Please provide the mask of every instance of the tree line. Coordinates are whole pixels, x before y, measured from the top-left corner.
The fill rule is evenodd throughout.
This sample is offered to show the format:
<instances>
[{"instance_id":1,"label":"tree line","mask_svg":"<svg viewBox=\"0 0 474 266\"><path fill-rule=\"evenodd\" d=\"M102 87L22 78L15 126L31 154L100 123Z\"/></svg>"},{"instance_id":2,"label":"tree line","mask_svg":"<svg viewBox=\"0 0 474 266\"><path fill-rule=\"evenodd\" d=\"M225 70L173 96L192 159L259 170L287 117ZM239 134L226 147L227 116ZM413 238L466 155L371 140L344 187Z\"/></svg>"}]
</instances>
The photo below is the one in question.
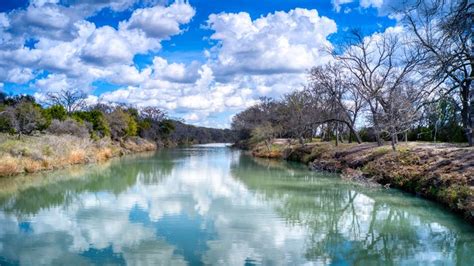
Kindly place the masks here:
<instances>
[{"instance_id":1,"label":"tree line","mask_svg":"<svg viewBox=\"0 0 474 266\"><path fill-rule=\"evenodd\" d=\"M92 105L86 104L86 94L78 90L60 90L62 91L47 94L41 105L33 96L27 95L10 96L0 92L0 132L15 134L20 138L24 135L30 135L43 133L59 135L66 134L73 135L83 138L90 138L94 139L109 138L115 141L119 141L131 137L141 137L165 145L206 143L211 142L231 142L235 140L234 135L231 131L198 127L187 125L176 119L172 119L162 110L156 107L147 107L141 108L120 104L110 104L100 103Z\"/></svg>"},{"instance_id":2,"label":"tree line","mask_svg":"<svg viewBox=\"0 0 474 266\"><path fill-rule=\"evenodd\" d=\"M285 95L280 99L261 98L260 103L245 110L233 117L232 128L239 132L239 137L244 140L267 141L276 137L297 138L303 143L306 139L318 136L326 140L335 139L336 143L344 141L373 141L380 145L389 140L394 150L399 140L414 140L456 142L467 142L473 147L474 109L474 90L472 82L474 75L474 51L471 26L474 6L466 0L451 1L433 0L421 0L412 5L405 5L403 9L395 10L400 17L404 27L388 28L385 32L366 37L360 30L354 29L350 31L344 44L327 50L333 56L329 63L313 67L308 73L307 83L300 89Z\"/></svg>"}]
</instances>

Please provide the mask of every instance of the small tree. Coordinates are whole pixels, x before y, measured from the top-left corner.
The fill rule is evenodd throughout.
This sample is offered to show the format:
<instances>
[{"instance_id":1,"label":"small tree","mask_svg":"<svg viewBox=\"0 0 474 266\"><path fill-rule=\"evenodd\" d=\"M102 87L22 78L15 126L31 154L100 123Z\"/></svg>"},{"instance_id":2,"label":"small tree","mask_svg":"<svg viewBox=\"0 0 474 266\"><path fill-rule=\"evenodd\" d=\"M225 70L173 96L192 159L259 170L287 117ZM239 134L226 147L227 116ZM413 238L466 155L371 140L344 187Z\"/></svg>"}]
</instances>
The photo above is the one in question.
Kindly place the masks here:
<instances>
[{"instance_id":1,"label":"small tree","mask_svg":"<svg viewBox=\"0 0 474 266\"><path fill-rule=\"evenodd\" d=\"M118 140L128 136L135 136L137 133L137 123L133 117L133 116L123 110L123 109L119 107L110 113L106 114L106 118L110 128L111 137L116 140Z\"/></svg>"},{"instance_id":2,"label":"small tree","mask_svg":"<svg viewBox=\"0 0 474 266\"><path fill-rule=\"evenodd\" d=\"M41 113L41 108L37 105L29 101L22 101L14 106L9 107L4 111L3 115L5 115L8 120L8 122L14 132L18 134L18 138L20 138L22 134L30 134L34 131L39 129L44 126L46 121L43 117Z\"/></svg>"},{"instance_id":3,"label":"small tree","mask_svg":"<svg viewBox=\"0 0 474 266\"><path fill-rule=\"evenodd\" d=\"M55 120L64 121L67 117L67 113L64 107L60 105L53 105L48 108L44 109L41 110L43 116L46 120L46 127L48 127L54 119Z\"/></svg>"},{"instance_id":4,"label":"small tree","mask_svg":"<svg viewBox=\"0 0 474 266\"><path fill-rule=\"evenodd\" d=\"M278 134L280 129L277 127L268 122L266 122L261 125L258 126L253 129L251 135L252 135L251 140L252 142L257 143L263 140L265 144L268 151L269 153L271 150L271 143L272 139L276 137Z\"/></svg>"},{"instance_id":5,"label":"small tree","mask_svg":"<svg viewBox=\"0 0 474 266\"><path fill-rule=\"evenodd\" d=\"M89 111L78 111L72 114L73 119L81 123L89 122L92 126L92 130L91 135L94 137L102 137L109 136L110 134L110 127L105 116L101 111L97 110L93 110Z\"/></svg>"}]
</instances>

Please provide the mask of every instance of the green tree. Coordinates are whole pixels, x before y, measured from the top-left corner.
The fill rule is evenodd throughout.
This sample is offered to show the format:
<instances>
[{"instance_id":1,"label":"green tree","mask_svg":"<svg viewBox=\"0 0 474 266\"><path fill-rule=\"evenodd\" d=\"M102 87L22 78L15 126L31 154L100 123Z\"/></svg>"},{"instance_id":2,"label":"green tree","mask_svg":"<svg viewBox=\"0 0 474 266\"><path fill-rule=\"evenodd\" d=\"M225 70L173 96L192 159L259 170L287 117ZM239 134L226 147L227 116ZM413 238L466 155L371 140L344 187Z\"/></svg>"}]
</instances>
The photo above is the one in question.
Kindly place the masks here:
<instances>
[{"instance_id":1,"label":"green tree","mask_svg":"<svg viewBox=\"0 0 474 266\"><path fill-rule=\"evenodd\" d=\"M42 109L42 114L43 116L46 120L47 127L49 127L49 126L53 120L55 120L64 121L67 117L67 112L63 106L59 105L53 105L48 108L44 109Z\"/></svg>"},{"instance_id":2,"label":"green tree","mask_svg":"<svg viewBox=\"0 0 474 266\"><path fill-rule=\"evenodd\" d=\"M92 137L101 137L110 136L111 131L110 128L109 124L106 118L105 117L104 113L98 110L92 110L90 111L78 111L73 113L72 117L77 121L82 123L87 122L91 124L92 126L92 131L91 133Z\"/></svg>"}]
</instances>

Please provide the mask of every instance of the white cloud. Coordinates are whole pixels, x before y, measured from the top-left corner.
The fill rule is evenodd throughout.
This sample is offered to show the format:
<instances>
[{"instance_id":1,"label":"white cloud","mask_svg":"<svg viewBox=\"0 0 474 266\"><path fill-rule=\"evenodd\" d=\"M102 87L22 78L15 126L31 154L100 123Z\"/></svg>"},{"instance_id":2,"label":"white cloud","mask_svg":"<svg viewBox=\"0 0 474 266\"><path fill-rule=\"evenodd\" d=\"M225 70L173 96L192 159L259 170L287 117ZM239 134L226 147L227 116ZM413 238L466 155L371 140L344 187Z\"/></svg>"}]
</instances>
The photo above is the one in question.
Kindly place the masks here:
<instances>
[{"instance_id":1,"label":"white cloud","mask_svg":"<svg viewBox=\"0 0 474 266\"><path fill-rule=\"evenodd\" d=\"M93 34L89 38L87 44L83 47L81 57L84 60L91 63L101 65L126 64L131 64L134 54L132 49L126 39L119 35L117 31L111 27L107 26L96 29Z\"/></svg>"},{"instance_id":2,"label":"white cloud","mask_svg":"<svg viewBox=\"0 0 474 266\"><path fill-rule=\"evenodd\" d=\"M186 115L185 114L184 119L187 121L197 121L199 120L199 116L195 113L190 113Z\"/></svg>"},{"instance_id":3,"label":"white cloud","mask_svg":"<svg viewBox=\"0 0 474 266\"><path fill-rule=\"evenodd\" d=\"M181 63L169 63L166 59L159 57L155 57L153 60L152 70L153 68L153 78L160 78L171 82L184 83L193 83L198 79L199 75L199 71L202 71L200 63L196 62L192 62L188 65Z\"/></svg>"},{"instance_id":4,"label":"white cloud","mask_svg":"<svg viewBox=\"0 0 474 266\"><path fill-rule=\"evenodd\" d=\"M36 1L25 10L15 10L9 13L0 13L0 31L1 35L0 40L0 68L4 67L9 69L10 74L5 71L0 75L0 81L12 81L24 83L35 77L26 73L41 73L44 69L58 77L82 80L90 83L97 79L108 79L119 84L130 85L136 85L141 82L150 74L151 70L139 72L133 65L133 57L137 54L161 49L160 39L149 38L141 28L128 29L124 27L117 30L109 26L96 28L94 24L76 16L74 7L84 5L88 1L78 1L72 2L70 8L54 4L50 1ZM168 22L176 21L177 31L167 32L160 36L167 38L180 32L179 25L188 21L195 12L186 2L165 7L154 7L161 10L161 15L166 17L169 11ZM173 71L180 70L181 65L170 64L169 68L168 79L176 78L181 82L191 82L196 76L198 66L192 65L193 71L182 70L180 75L175 77ZM29 38L37 39L33 49L23 47L24 41ZM109 5L130 3L130 1L103 1L102 4ZM190 8L191 13L187 13L180 17L179 12ZM11 31L17 35L10 35ZM129 22L123 21L124 25Z\"/></svg>"},{"instance_id":5,"label":"white cloud","mask_svg":"<svg viewBox=\"0 0 474 266\"><path fill-rule=\"evenodd\" d=\"M340 12L341 8L341 6L345 4L351 3L355 0L331 0L332 6L333 4L334 9L336 12Z\"/></svg>"},{"instance_id":6,"label":"white cloud","mask_svg":"<svg viewBox=\"0 0 474 266\"><path fill-rule=\"evenodd\" d=\"M336 23L332 20L325 17L320 17L317 11L297 8L288 12L275 12L252 21L249 14L244 12L236 14L223 13L210 15L207 26L214 31L210 38L219 42L211 50L214 54L212 68L217 75L252 74L261 74L300 73L313 66L326 60L323 50L331 46L327 38L331 34L337 31Z\"/></svg>"},{"instance_id":7,"label":"white cloud","mask_svg":"<svg viewBox=\"0 0 474 266\"><path fill-rule=\"evenodd\" d=\"M360 0L360 6L364 8L374 7L375 8L380 8L384 2L384 0Z\"/></svg>"},{"instance_id":8,"label":"white cloud","mask_svg":"<svg viewBox=\"0 0 474 266\"><path fill-rule=\"evenodd\" d=\"M166 39L173 35L177 34L181 32L180 25L188 23L195 14L195 11L188 3L176 2L167 7L158 5L150 8L138 9L134 11L131 17L128 21L121 23L120 27L128 29L138 29L146 33L149 38Z\"/></svg>"},{"instance_id":9,"label":"white cloud","mask_svg":"<svg viewBox=\"0 0 474 266\"><path fill-rule=\"evenodd\" d=\"M358 4L360 7L365 9L370 8L376 8L380 15L385 15L392 12L394 7L399 7L408 3L413 0L404 1L396 0L358 0ZM343 6L350 3L357 2L354 0L331 0L333 7L336 12L340 12L342 7ZM351 8L344 9L344 13L346 13L346 9L349 13Z\"/></svg>"},{"instance_id":10,"label":"white cloud","mask_svg":"<svg viewBox=\"0 0 474 266\"><path fill-rule=\"evenodd\" d=\"M19 83L24 83L30 80L34 77L32 70L28 68L17 68L19 67L11 68L7 68L0 67L0 80L3 80L8 82Z\"/></svg>"}]
</instances>

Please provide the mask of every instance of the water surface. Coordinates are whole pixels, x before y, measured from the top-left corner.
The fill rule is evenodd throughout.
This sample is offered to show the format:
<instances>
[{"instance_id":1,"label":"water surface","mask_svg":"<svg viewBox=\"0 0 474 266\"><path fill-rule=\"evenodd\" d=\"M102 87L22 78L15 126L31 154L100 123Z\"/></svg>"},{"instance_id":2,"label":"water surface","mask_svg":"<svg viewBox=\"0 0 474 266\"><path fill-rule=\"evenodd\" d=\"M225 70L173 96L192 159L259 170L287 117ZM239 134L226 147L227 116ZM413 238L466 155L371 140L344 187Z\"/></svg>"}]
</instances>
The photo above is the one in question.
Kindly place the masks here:
<instances>
[{"instance_id":1,"label":"water surface","mask_svg":"<svg viewBox=\"0 0 474 266\"><path fill-rule=\"evenodd\" d=\"M230 148L206 146L162 151L155 154L135 156L118 159L104 165L80 167L53 173L0 179L0 265L32 265L47 264L66 265L103 264L158 265L302 265L400 265L474 265L474 228L435 204L395 190L369 189L340 179L337 175L311 172L300 165L252 158Z\"/></svg>"}]
</instances>

